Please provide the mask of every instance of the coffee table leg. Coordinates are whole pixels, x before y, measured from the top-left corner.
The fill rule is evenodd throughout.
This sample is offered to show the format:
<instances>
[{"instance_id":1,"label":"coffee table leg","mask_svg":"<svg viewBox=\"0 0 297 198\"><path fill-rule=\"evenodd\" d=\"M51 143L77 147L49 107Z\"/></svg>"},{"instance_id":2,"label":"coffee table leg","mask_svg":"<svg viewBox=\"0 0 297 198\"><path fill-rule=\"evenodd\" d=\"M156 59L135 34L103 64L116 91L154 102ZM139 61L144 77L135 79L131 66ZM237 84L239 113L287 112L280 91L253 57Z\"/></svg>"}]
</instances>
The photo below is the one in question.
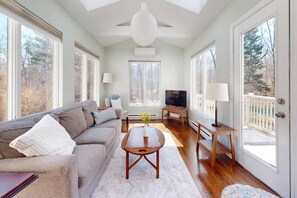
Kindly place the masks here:
<instances>
[{"instance_id":1,"label":"coffee table leg","mask_svg":"<svg viewBox=\"0 0 297 198\"><path fill-rule=\"evenodd\" d=\"M156 153L156 178L159 178L159 149Z\"/></svg>"},{"instance_id":2,"label":"coffee table leg","mask_svg":"<svg viewBox=\"0 0 297 198\"><path fill-rule=\"evenodd\" d=\"M129 153L130 152L126 151L126 179L129 179Z\"/></svg>"}]
</instances>

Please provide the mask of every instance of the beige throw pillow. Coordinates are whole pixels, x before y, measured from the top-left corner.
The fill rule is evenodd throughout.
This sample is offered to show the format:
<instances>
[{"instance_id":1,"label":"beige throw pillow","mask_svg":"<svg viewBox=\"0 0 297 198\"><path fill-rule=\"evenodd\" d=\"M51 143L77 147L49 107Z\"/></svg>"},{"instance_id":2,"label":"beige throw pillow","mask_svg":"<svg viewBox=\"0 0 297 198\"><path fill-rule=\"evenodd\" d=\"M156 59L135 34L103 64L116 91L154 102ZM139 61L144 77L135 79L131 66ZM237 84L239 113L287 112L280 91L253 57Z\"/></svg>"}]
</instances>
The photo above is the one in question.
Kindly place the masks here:
<instances>
[{"instance_id":1,"label":"beige throw pillow","mask_svg":"<svg viewBox=\"0 0 297 198\"><path fill-rule=\"evenodd\" d=\"M18 137L11 142L10 142L9 146L17 150L21 153L28 157L38 156L55 155L71 155L76 144L71 138L63 126L62 126L53 118L49 115L46 115L28 131L22 135Z\"/></svg>"}]
</instances>

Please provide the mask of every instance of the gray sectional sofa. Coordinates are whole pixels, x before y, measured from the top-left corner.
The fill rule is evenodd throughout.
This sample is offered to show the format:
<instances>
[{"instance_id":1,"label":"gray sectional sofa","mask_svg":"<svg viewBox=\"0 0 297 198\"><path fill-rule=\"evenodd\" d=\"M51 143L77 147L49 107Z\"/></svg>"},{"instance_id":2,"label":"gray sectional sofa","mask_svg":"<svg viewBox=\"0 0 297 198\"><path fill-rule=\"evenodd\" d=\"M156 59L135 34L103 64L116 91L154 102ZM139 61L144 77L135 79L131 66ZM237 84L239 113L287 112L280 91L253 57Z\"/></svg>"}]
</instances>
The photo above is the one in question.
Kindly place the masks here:
<instances>
[{"instance_id":1,"label":"gray sectional sofa","mask_svg":"<svg viewBox=\"0 0 297 198\"><path fill-rule=\"evenodd\" d=\"M91 112L97 110L96 102L89 100L66 107L58 108L50 111L37 114L10 121L0 123L0 172L34 172L39 174L39 178L26 188L19 193L16 197L36 197L40 198L45 197L90 197L102 175L117 144L121 130L121 119L110 120L97 126L93 126L94 122ZM27 131L41 119L45 114L49 114L57 120L65 128L77 145L74 150L72 155L64 155L33 157L26 157L14 149L9 147L9 143L14 139ZM122 112L116 111L119 118Z\"/></svg>"}]
</instances>

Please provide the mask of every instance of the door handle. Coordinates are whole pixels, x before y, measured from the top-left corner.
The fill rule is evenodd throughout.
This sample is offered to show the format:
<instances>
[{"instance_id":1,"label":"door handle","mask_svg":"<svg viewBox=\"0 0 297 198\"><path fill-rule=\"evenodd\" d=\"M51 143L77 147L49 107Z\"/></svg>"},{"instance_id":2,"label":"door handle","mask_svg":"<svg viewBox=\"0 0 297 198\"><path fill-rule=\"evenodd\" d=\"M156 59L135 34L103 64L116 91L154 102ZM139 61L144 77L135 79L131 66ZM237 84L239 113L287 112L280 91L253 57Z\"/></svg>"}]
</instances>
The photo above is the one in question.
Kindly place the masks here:
<instances>
[{"instance_id":1,"label":"door handle","mask_svg":"<svg viewBox=\"0 0 297 198\"><path fill-rule=\"evenodd\" d=\"M285 100L282 98L280 98L277 100L279 104L284 105L285 104Z\"/></svg>"},{"instance_id":2,"label":"door handle","mask_svg":"<svg viewBox=\"0 0 297 198\"><path fill-rule=\"evenodd\" d=\"M277 112L276 114L275 112L275 116L278 118L285 118L285 113L281 112Z\"/></svg>"}]
</instances>

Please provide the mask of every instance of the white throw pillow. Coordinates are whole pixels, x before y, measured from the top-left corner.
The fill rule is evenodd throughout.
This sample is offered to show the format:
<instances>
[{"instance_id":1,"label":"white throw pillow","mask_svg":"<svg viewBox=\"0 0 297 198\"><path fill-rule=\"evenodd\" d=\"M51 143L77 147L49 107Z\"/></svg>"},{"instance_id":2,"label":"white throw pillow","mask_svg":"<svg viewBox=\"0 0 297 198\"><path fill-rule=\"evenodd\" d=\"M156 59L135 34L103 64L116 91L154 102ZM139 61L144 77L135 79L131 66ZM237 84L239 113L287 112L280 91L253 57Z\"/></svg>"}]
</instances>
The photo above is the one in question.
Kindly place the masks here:
<instances>
[{"instance_id":1,"label":"white throw pillow","mask_svg":"<svg viewBox=\"0 0 297 198\"><path fill-rule=\"evenodd\" d=\"M111 100L111 104L114 109L122 109L121 102L121 98L119 98L115 100Z\"/></svg>"},{"instance_id":2,"label":"white throw pillow","mask_svg":"<svg viewBox=\"0 0 297 198\"><path fill-rule=\"evenodd\" d=\"M62 126L53 118L49 115L46 115L28 131L22 135L18 137L11 142L10 142L9 146L17 150L21 153L28 157L38 156L55 155L71 155L76 144L71 138L63 126Z\"/></svg>"}]
</instances>

